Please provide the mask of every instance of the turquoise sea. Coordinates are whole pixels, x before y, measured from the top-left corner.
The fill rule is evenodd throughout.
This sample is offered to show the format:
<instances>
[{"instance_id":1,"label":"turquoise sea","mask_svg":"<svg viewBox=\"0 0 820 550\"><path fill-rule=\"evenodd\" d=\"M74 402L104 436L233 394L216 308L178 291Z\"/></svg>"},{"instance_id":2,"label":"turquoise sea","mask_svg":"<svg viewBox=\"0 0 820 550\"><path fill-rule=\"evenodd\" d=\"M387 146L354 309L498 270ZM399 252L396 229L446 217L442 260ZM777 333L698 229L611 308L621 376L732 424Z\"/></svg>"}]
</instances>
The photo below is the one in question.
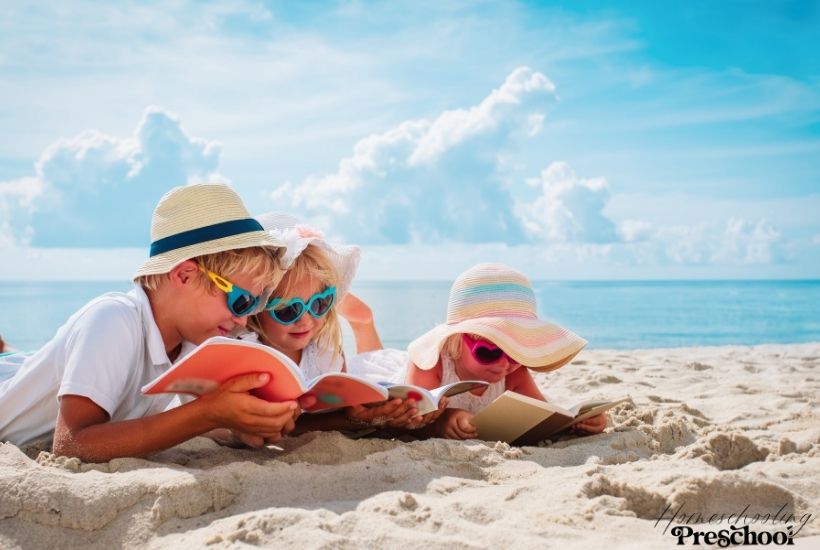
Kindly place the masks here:
<instances>
[{"instance_id":1,"label":"turquoise sea","mask_svg":"<svg viewBox=\"0 0 820 550\"><path fill-rule=\"evenodd\" d=\"M804 281L658 281L534 282L541 316L562 324L589 340L589 347L619 349L803 342L820 341L820 280ZM70 314L96 295L109 291L130 289L128 282L0 282L0 332L7 341L19 349L35 349L49 339ZM411 340L445 319L449 282L394 282L364 281L355 283L353 290L372 306L380 334L387 347L403 348Z\"/></svg>"}]
</instances>

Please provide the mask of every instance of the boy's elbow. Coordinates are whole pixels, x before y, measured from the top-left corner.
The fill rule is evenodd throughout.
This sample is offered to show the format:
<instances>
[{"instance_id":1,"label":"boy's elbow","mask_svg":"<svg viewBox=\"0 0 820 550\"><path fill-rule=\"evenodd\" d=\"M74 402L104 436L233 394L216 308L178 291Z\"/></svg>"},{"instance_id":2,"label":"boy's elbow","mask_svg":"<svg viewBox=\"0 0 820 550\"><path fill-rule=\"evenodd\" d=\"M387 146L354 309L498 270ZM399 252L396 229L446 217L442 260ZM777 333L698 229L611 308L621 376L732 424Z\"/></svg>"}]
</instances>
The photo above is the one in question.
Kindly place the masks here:
<instances>
[{"instance_id":1,"label":"boy's elbow","mask_svg":"<svg viewBox=\"0 0 820 550\"><path fill-rule=\"evenodd\" d=\"M57 456L72 458L78 458L81 460L86 461L82 455L81 448L77 445L73 444L64 437L55 437L52 446L52 453Z\"/></svg>"},{"instance_id":2,"label":"boy's elbow","mask_svg":"<svg viewBox=\"0 0 820 550\"><path fill-rule=\"evenodd\" d=\"M83 444L70 434L63 434L60 436L55 436L52 446L52 453L57 456L71 458L76 458L86 463L94 463L105 462L111 459L111 457L107 457Z\"/></svg>"}]
</instances>

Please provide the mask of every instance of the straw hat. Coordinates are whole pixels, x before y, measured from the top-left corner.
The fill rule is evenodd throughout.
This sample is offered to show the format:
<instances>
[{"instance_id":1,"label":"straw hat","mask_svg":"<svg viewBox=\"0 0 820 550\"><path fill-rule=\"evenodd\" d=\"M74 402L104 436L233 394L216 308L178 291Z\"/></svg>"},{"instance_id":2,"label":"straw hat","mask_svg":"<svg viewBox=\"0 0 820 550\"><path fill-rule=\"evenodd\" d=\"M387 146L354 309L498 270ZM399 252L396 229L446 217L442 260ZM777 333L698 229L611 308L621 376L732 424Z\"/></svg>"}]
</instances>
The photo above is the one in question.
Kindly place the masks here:
<instances>
[{"instance_id":1,"label":"straw hat","mask_svg":"<svg viewBox=\"0 0 820 550\"><path fill-rule=\"evenodd\" d=\"M296 259L311 243L321 248L335 266L339 279L336 284L337 304L343 298L349 289L355 276L360 259L360 250L358 246L348 246L329 243L318 230L301 224L298 219L288 214L275 212L268 212L257 217L263 228L269 231L270 235L278 241L283 243L286 249L279 259L280 267L285 270L290 269Z\"/></svg>"},{"instance_id":2,"label":"straw hat","mask_svg":"<svg viewBox=\"0 0 820 550\"><path fill-rule=\"evenodd\" d=\"M283 244L264 231L260 223L250 215L240 198L232 188L223 184L196 184L172 189L161 198L153 213L151 229L151 245L148 259L132 277L136 280L139 276L167 273L181 262L199 256L237 249L253 247L270 247L281 248Z\"/></svg>"},{"instance_id":3,"label":"straw hat","mask_svg":"<svg viewBox=\"0 0 820 550\"><path fill-rule=\"evenodd\" d=\"M438 362L443 344L449 336L462 333L475 334L490 340L516 361L525 366L537 371L549 371L559 368L569 362L588 342L567 329L537 318L535 295L529 280L521 273L505 265L488 263L476 265L460 275L454 282L450 290L446 324L439 325L409 344L408 351L411 361L420 368L425 370L433 368Z\"/></svg>"}]
</instances>

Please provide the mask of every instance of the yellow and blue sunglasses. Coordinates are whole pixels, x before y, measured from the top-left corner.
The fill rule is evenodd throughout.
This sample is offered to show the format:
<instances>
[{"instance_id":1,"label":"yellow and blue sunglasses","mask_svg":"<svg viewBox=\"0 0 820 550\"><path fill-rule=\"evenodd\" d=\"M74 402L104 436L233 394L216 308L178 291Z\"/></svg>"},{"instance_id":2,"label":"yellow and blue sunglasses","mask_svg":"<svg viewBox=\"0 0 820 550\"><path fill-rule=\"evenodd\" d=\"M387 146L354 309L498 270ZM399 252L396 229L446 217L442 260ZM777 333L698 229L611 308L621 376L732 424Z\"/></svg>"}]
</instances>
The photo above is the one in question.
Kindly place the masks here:
<instances>
[{"instance_id":1,"label":"yellow and blue sunglasses","mask_svg":"<svg viewBox=\"0 0 820 550\"><path fill-rule=\"evenodd\" d=\"M257 312L257 306L261 303L265 303L266 296L256 296L244 289L234 284L227 279L205 268L201 265L197 264L200 271L204 272L216 286L220 290L226 294L227 306L233 315L239 317L243 317Z\"/></svg>"},{"instance_id":2,"label":"yellow and blue sunglasses","mask_svg":"<svg viewBox=\"0 0 820 550\"><path fill-rule=\"evenodd\" d=\"M268 312L273 320L283 325L290 325L296 323L307 311L313 317L317 319L322 317L328 313L332 307L335 299L336 291L335 286L332 286L319 293L315 294L305 301L297 297L284 302L281 298L272 299L265 308Z\"/></svg>"}]
</instances>

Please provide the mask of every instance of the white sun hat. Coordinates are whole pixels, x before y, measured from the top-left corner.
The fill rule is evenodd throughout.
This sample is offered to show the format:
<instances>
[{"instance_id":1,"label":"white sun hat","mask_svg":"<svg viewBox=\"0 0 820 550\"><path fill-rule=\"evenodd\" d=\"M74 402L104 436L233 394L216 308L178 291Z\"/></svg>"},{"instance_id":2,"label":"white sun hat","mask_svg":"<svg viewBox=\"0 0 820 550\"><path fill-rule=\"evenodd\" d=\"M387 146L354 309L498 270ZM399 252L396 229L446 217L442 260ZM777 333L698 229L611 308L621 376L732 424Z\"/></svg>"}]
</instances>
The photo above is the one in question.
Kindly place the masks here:
<instances>
[{"instance_id":1,"label":"white sun hat","mask_svg":"<svg viewBox=\"0 0 820 550\"><path fill-rule=\"evenodd\" d=\"M134 281L140 276L169 273L176 265L186 260L204 255L238 249L254 247L282 248L284 245L263 228L259 222L250 215L237 193L230 187L224 184L195 184L173 188L160 199L153 213L151 228L151 242L149 257L133 276Z\"/></svg>"},{"instance_id":2,"label":"white sun hat","mask_svg":"<svg viewBox=\"0 0 820 550\"><path fill-rule=\"evenodd\" d=\"M454 281L449 296L446 323L438 325L409 344L408 353L411 361L421 369L426 370L432 369L438 362L443 344L449 336L456 334L476 334L489 340L520 364L536 371L551 371L563 366L573 359L587 343L585 339L558 325L538 318L534 291L530 282L523 274L503 264L484 263L476 265L463 273Z\"/></svg>"},{"instance_id":3,"label":"white sun hat","mask_svg":"<svg viewBox=\"0 0 820 550\"><path fill-rule=\"evenodd\" d=\"M358 246L332 244L328 242L320 231L305 225L292 215L278 212L270 212L256 216L263 228L267 230L274 239L283 243L286 248L279 258L280 266L283 270L288 270L303 251L312 244L321 248L326 254L335 267L339 277L336 286L337 301L341 301L349 289L355 276L360 259L360 250Z\"/></svg>"}]
</instances>

